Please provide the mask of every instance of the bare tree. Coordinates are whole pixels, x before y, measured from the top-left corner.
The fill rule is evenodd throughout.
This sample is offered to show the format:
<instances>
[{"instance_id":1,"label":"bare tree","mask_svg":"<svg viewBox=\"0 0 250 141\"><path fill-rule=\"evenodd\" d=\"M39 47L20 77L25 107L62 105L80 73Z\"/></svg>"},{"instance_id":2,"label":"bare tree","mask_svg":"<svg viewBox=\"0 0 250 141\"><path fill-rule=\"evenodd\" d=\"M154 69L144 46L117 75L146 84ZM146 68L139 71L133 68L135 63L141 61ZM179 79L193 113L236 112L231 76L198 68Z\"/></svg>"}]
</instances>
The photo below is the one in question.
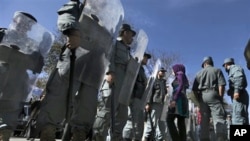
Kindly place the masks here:
<instances>
[{"instance_id":1,"label":"bare tree","mask_svg":"<svg viewBox=\"0 0 250 141\"><path fill-rule=\"evenodd\" d=\"M180 55L178 53L172 52L159 51L158 49L158 51L154 50L153 50L146 51L152 55L152 57L149 61L148 65L146 67L149 73L151 74L153 71L154 66L156 61L158 60L156 59L160 59L161 61L162 67L164 67L167 71L166 77L168 77L171 73L171 68L174 63L180 63L181 61Z\"/></svg>"}]
</instances>

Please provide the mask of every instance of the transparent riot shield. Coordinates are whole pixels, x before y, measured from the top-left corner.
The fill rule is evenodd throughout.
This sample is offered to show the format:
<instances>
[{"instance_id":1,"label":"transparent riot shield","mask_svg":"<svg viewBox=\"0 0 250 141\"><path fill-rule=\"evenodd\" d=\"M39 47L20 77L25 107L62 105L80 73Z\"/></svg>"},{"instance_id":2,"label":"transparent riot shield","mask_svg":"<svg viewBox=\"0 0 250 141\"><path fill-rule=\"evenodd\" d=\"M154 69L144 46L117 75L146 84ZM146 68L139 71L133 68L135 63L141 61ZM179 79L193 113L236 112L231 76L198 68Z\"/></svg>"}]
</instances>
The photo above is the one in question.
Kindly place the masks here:
<instances>
[{"instance_id":1,"label":"transparent riot shield","mask_svg":"<svg viewBox=\"0 0 250 141\"><path fill-rule=\"evenodd\" d=\"M155 63L153 71L148 80L147 85L145 89L145 91L142 98L143 103L141 107L143 110L145 107L146 103L150 101L150 98L152 94L152 91L153 85L157 76L157 74L161 67L161 63L160 59L157 59Z\"/></svg>"},{"instance_id":2,"label":"transparent riot shield","mask_svg":"<svg viewBox=\"0 0 250 141\"><path fill-rule=\"evenodd\" d=\"M77 50L87 50L87 52L79 57L76 61L76 74L80 72L80 80L90 85L100 87L104 77L105 71L109 63L110 57L109 59L117 34L118 36L118 30L121 26L124 16L124 11L120 0L94 0L96 1L87 0L84 8L79 20L80 24L81 40L81 47Z\"/></svg>"},{"instance_id":3,"label":"transparent riot shield","mask_svg":"<svg viewBox=\"0 0 250 141\"><path fill-rule=\"evenodd\" d=\"M173 92L172 82L174 81L175 77L174 75L169 75L167 79L167 91L168 89L167 93L166 97L165 95L163 107L160 120L162 121L166 121L168 108Z\"/></svg>"},{"instance_id":4,"label":"transparent riot shield","mask_svg":"<svg viewBox=\"0 0 250 141\"><path fill-rule=\"evenodd\" d=\"M244 50L244 56L246 61L246 65L249 71L250 69L250 39L249 39L247 44L246 45L245 49Z\"/></svg>"},{"instance_id":5,"label":"transparent riot shield","mask_svg":"<svg viewBox=\"0 0 250 141\"><path fill-rule=\"evenodd\" d=\"M44 63L44 58L48 52L53 42L54 37L49 31L39 24L22 13L20 12L16 12L11 23L9 27L5 32L5 34L0 45L0 103L0 107L7 107L0 109L5 111L12 110L21 107L21 102L25 101L34 84L36 81L37 77L42 71Z\"/></svg>"},{"instance_id":6,"label":"transparent riot shield","mask_svg":"<svg viewBox=\"0 0 250 141\"><path fill-rule=\"evenodd\" d=\"M141 62L143 58L148 42L148 37L144 30L139 30L136 40L136 45L135 52L131 55L133 55L133 58L131 58L127 66L126 71L126 72L122 87L120 91L119 98L119 102L123 104L128 106L129 104L132 93L137 76L140 68Z\"/></svg>"}]
</instances>

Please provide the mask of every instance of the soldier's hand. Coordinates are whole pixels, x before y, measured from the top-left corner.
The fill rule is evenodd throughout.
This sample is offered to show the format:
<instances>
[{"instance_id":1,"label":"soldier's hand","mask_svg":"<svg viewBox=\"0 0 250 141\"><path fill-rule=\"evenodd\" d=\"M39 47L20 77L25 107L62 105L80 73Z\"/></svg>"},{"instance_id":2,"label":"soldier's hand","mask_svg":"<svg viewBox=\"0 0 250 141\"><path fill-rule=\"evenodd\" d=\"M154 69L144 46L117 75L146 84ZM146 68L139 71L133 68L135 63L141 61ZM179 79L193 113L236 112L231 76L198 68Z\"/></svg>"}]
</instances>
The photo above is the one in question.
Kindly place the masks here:
<instances>
[{"instance_id":1,"label":"soldier's hand","mask_svg":"<svg viewBox=\"0 0 250 141\"><path fill-rule=\"evenodd\" d=\"M145 108L146 112L149 112L150 110L150 105L148 104L146 104Z\"/></svg>"},{"instance_id":2,"label":"soldier's hand","mask_svg":"<svg viewBox=\"0 0 250 141\"><path fill-rule=\"evenodd\" d=\"M73 49L79 47L80 45L80 39L81 41L80 36L81 38L80 33L78 30L72 30L67 36L67 40L66 47L70 48L68 49Z\"/></svg>"},{"instance_id":3,"label":"soldier's hand","mask_svg":"<svg viewBox=\"0 0 250 141\"><path fill-rule=\"evenodd\" d=\"M105 80L106 78L106 80L110 85L114 83L114 74L113 73L109 73L108 75L107 73Z\"/></svg>"},{"instance_id":4,"label":"soldier's hand","mask_svg":"<svg viewBox=\"0 0 250 141\"><path fill-rule=\"evenodd\" d=\"M239 93L234 93L233 98L234 100L238 100L239 98Z\"/></svg>"}]
</instances>

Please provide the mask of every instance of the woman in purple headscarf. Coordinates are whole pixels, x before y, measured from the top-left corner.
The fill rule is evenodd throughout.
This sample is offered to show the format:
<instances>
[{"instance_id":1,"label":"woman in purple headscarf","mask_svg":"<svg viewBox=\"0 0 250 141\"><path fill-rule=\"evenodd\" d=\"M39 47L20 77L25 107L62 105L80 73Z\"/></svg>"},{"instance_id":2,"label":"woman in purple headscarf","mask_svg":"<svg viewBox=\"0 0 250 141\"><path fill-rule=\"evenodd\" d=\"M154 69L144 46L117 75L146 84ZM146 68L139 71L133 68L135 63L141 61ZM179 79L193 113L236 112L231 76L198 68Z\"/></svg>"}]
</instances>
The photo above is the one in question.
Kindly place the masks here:
<instances>
[{"instance_id":1,"label":"woman in purple headscarf","mask_svg":"<svg viewBox=\"0 0 250 141\"><path fill-rule=\"evenodd\" d=\"M186 94L186 90L189 86L189 83L185 73L185 66L182 64L174 64L176 65L172 66L172 71L175 78L172 83L173 92L171 98L169 107L167 115L167 124L169 131L170 134L173 141L186 141L187 139L186 131L185 118L187 118L189 114L188 111L188 100ZM176 127L175 122L174 122L177 117L177 126L179 127Z\"/></svg>"}]
</instances>

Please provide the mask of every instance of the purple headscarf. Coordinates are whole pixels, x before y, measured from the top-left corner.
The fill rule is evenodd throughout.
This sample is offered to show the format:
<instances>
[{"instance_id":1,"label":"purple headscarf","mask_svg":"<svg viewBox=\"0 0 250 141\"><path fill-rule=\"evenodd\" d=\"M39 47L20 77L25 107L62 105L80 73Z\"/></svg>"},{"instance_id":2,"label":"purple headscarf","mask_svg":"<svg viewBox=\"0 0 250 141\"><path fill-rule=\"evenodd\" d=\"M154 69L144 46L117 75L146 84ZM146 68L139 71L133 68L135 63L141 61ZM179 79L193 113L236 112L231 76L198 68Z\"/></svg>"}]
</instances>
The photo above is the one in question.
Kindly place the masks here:
<instances>
[{"instance_id":1,"label":"purple headscarf","mask_svg":"<svg viewBox=\"0 0 250 141\"><path fill-rule=\"evenodd\" d=\"M173 99L176 100L177 100L180 95L180 94L182 90L187 88L189 85L189 83L185 73L186 70L184 65L182 64L174 64L176 65L172 66L173 71L176 77L177 83L178 81L179 86L176 91L173 95Z\"/></svg>"}]
</instances>

